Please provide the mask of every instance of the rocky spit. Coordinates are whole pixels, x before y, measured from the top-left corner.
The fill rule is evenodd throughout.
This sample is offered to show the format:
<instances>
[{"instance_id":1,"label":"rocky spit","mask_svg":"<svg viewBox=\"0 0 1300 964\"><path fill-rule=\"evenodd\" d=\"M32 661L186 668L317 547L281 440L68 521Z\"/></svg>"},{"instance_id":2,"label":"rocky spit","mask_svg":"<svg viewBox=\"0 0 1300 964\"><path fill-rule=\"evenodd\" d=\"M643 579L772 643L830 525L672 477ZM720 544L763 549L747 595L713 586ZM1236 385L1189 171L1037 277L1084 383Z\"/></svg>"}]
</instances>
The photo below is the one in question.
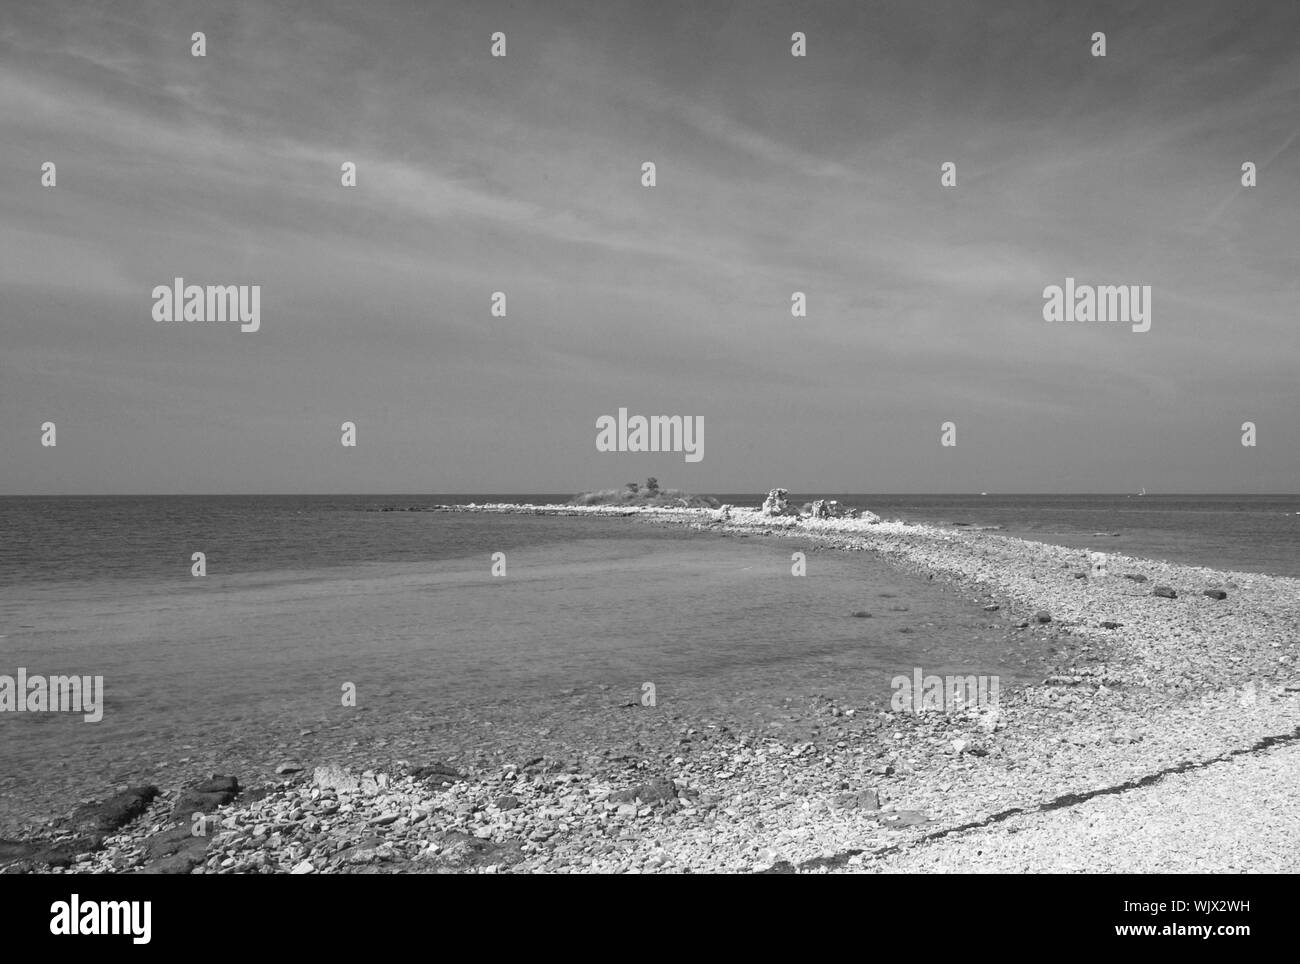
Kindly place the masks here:
<instances>
[{"instance_id":1,"label":"rocky spit","mask_svg":"<svg viewBox=\"0 0 1300 964\"><path fill-rule=\"evenodd\" d=\"M664 718L651 744L627 752L585 746L568 753L467 754L444 759L401 758L370 769L333 760L287 762L270 782L226 773L172 787L124 787L0 842L3 872L287 873L722 872L1236 871L1300 869L1300 649L1300 580L1172 564L1033 543L985 531L879 521L876 517L809 517L732 507L715 510L478 506L434 510L625 515L656 523L714 530L727 537L789 539L793 548L876 552L923 578L943 580L1052 654L1056 667L1040 684L1002 692L998 707L956 712L883 712L811 697L791 711L809 727L743 733L702 721Z\"/></svg>"}]
</instances>

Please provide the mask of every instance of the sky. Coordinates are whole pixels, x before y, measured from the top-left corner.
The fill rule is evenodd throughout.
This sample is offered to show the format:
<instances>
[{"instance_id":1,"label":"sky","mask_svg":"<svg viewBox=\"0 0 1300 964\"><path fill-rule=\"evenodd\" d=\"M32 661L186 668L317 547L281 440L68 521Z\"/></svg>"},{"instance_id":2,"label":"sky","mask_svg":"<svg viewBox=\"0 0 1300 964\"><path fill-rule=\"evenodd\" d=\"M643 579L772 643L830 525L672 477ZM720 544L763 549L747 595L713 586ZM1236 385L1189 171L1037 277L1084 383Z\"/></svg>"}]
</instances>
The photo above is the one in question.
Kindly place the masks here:
<instances>
[{"instance_id":1,"label":"sky","mask_svg":"<svg viewBox=\"0 0 1300 964\"><path fill-rule=\"evenodd\" d=\"M1293 3L654 2L166 3L5 3L0 22L0 494L578 492L646 478L697 493L764 491L777 485L799 492L1300 492L1300 270L1300 5ZM154 321L152 289L179 276L188 284L261 285L261 326ZM1045 287L1081 283L1151 285L1151 327L1043 320ZM703 419L704 454L598 452L596 420L619 411ZM792 292L806 293L807 317L791 316ZM506 292L506 317L491 315L492 292ZM956 187L940 185L942 163L956 164ZM1242 187L1242 163L1256 164L1258 185ZM341 445L343 421L356 424L356 447ZM791 56L793 32L806 34L806 57ZM356 163L357 186L341 185L343 163ZM44 162L56 163L56 187L41 186ZM206 34L206 57L191 55L193 32ZM490 55L495 31L506 34L506 57ZM56 423L56 446L41 445L44 422ZM656 164L656 186L642 186L643 162ZM1256 424L1257 445L1241 445L1245 421ZM955 424L955 446L940 445L943 422ZM1097 31L1106 33L1106 57L1090 53Z\"/></svg>"}]
</instances>

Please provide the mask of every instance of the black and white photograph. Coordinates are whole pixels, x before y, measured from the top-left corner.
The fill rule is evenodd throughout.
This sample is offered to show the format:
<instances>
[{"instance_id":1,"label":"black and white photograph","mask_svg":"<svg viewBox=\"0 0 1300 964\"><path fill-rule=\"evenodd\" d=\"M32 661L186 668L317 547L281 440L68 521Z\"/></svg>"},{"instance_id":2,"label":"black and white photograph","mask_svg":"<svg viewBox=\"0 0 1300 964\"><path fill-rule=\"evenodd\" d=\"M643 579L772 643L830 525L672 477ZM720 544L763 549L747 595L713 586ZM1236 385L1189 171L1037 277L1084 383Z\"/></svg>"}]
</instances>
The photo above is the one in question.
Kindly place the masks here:
<instances>
[{"instance_id":1,"label":"black and white photograph","mask_svg":"<svg viewBox=\"0 0 1300 964\"><path fill-rule=\"evenodd\" d=\"M1094 916L1099 931L1234 939L1251 934L1249 908L1223 901L1227 876L1300 871L1300 6L1293 2L1039 2L1035 0L380 0L348 3L299 0L3 0L0 9L0 873L65 894L31 930L149 942L140 906L118 916L85 888L137 877L479 875L1213 875L1197 887L1129 887ZM166 894L252 894L239 884L167 883Z\"/></svg>"}]
</instances>

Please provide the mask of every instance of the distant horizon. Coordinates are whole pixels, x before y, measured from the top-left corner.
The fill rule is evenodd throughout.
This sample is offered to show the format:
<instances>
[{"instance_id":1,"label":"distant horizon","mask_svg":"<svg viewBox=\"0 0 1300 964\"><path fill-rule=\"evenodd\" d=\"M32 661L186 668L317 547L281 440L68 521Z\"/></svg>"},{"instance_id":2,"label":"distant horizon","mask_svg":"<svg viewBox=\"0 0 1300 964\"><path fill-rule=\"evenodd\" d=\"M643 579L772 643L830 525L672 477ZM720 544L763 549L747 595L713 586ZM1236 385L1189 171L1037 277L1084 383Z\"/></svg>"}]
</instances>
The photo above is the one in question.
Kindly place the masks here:
<instances>
[{"instance_id":1,"label":"distant horizon","mask_svg":"<svg viewBox=\"0 0 1300 964\"><path fill-rule=\"evenodd\" d=\"M584 490L495 492L491 491L437 492L381 491L359 492L190 492L44 493L14 493L0 495L0 499L41 498L144 498L305 497L309 498L368 497L407 497L431 499L456 497L563 496L573 497L595 489ZM1300 492L1183 492L1179 491L1147 492L1145 496L1132 492L975 492L965 491L933 492L864 492L785 488L787 492L796 495L816 494L825 496L908 497L912 498L958 496L1018 497L1025 496L1072 498L1095 497L1139 497L1150 498L1171 497L1276 498L1289 497L1300 498ZM747 495L765 496L770 489L724 489L686 493L694 496Z\"/></svg>"}]
</instances>

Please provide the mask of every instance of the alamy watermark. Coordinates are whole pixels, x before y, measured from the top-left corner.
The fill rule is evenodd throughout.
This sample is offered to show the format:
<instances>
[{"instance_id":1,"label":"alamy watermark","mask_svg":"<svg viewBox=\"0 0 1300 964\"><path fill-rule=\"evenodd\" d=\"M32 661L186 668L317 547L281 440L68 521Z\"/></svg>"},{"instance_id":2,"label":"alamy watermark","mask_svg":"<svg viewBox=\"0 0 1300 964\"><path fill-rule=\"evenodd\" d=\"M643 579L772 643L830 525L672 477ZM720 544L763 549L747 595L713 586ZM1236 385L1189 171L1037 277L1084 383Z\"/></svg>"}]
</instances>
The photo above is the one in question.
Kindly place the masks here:
<instances>
[{"instance_id":1,"label":"alamy watermark","mask_svg":"<svg viewBox=\"0 0 1300 964\"><path fill-rule=\"evenodd\" d=\"M619 408L617 418L608 414L597 418L596 449L600 452L684 452L684 462L697 463L703 459L703 416L628 416L626 408Z\"/></svg>"},{"instance_id":2,"label":"alamy watermark","mask_svg":"<svg viewBox=\"0 0 1300 964\"><path fill-rule=\"evenodd\" d=\"M85 722L98 723L103 717L103 676L28 676L25 667L19 667L16 677L0 674L0 712L81 712Z\"/></svg>"},{"instance_id":3,"label":"alamy watermark","mask_svg":"<svg viewBox=\"0 0 1300 964\"><path fill-rule=\"evenodd\" d=\"M1067 277L1065 286L1050 285L1043 289L1044 306L1042 313L1044 321L1115 322L1131 324L1133 332L1147 332L1151 326L1152 290L1150 285L1076 285L1074 277Z\"/></svg>"},{"instance_id":4,"label":"alamy watermark","mask_svg":"<svg viewBox=\"0 0 1300 964\"><path fill-rule=\"evenodd\" d=\"M73 893L68 901L57 901L51 904L50 934L58 936L99 935L123 935L132 937L134 945L150 944L152 901L133 901L81 900L77 893Z\"/></svg>"},{"instance_id":5,"label":"alamy watermark","mask_svg":"<svg viewBox=\"0 0 1300 964\"><path fill-rule=\"evenodd\" d=\"M260 327L260 285L185 285L183 278L177 277L171 285L158 285L153 288L151 296L154 300L152 316L156 322L184 321L188 322L241 321L240 330L244 332L257 332Z\"/></svg>"},{"instance_id":6,"label":"alamy watermark","mask_svg":"<svg viewBox=\"0 0 1300 964\"><path fill-rule=\"evenodd\" d=\"M1000 683L998 676L951 675L944 677L933 675L925 676L921 667L916 667L912 676L898 675L891 682L891 688L895 691L891 700L891 709L895 712L951 711L969 708L983 709L996 707L998 703Z\"/></svg>"}]
</instances>

